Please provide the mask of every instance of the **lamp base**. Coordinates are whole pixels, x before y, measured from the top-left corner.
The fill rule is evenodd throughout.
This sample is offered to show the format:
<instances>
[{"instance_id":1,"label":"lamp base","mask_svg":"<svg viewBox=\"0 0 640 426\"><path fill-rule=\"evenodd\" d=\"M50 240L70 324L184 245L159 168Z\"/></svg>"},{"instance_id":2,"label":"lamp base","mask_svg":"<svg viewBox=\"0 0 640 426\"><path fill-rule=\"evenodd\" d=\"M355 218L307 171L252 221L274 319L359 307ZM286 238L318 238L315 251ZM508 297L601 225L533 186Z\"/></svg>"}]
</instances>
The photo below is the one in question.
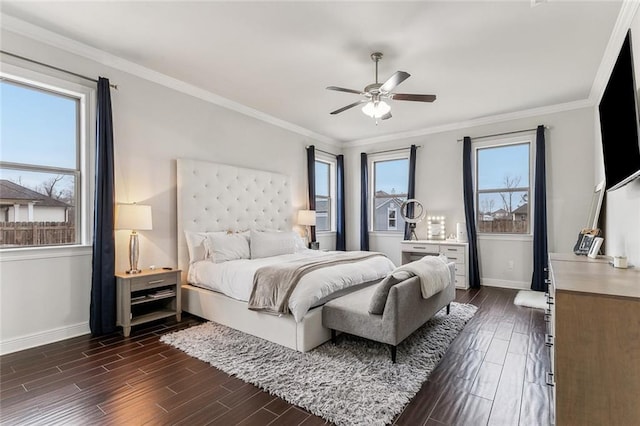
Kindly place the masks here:
<instances>
[{"instance_id":1,"label":"lamp base","mask_svg":"<svg viewBox=\"0 0 640 426\"><path fill-rule=\"evenodd\" d=\"M126 274L137 274L142 272L142 271L138 269L139 270L128 270L127 269Z\"/></svg>"},{"instance_id":2,"label":"lamp base","mask_svg":"<svg viewBox=\"0 0 640 426\"><path fill-rule=\"evenodd\" d=\"M136 231L132 231L129 242L129 257L130 269L125 273L130 274L136 274L142 272L138 267L139 252L139 248L138 235Z\"/></svg>"}]
</instances>

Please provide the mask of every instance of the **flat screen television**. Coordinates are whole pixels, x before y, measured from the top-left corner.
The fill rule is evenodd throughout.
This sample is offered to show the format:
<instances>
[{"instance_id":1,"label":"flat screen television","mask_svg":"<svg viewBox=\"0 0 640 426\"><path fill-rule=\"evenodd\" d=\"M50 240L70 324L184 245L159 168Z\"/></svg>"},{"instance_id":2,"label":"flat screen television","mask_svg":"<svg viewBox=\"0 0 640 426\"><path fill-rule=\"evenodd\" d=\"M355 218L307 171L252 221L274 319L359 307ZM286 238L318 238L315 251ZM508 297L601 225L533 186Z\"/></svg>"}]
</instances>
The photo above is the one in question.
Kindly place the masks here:
<instances>
[{"instance_id":1,"label":"flat screen television","mask_svg":"<svg viewBox=\"0 0 640 426\"><path fill-rule=\"evenodd\" d=\"M638 111L631 41L631 31L629 30L615 64L599 105L599 112L605 170L606 190L611 191L619 188L640 176L640 151Z\"/></svg>"}]
</instances>

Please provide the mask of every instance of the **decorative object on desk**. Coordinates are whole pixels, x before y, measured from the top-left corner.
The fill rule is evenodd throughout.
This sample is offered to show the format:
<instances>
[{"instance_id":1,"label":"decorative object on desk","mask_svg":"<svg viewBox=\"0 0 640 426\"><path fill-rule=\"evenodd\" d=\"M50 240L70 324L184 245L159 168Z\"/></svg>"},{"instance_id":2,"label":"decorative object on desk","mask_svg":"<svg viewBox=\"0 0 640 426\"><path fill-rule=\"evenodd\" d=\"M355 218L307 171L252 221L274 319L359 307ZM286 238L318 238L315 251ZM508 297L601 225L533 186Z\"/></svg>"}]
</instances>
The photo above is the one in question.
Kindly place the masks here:
<instances>
[{"instance_id":1,"label":"decorative object on desk","mask_svg":"<svg viewBox=\"0 0 640 426\"><path fill-rule=\"evenodd\" d=\"M405 222L409 224L410 230L410 240L418 240L417 236L415 232L416 225L424 219L426 212L421 202L416 199L408 199L402 203L400 210L401 215Z\"/></svg>"},{"instance_id":2,"label":"decorative object on desk","mask_svg":"<svg viewBox=\"0 0 640 426\"><path fill-rule=\"evenodd\" d=\"M467 242L467 238L466 223L462 223L458 222L456 225L456 236L457 242Z\"/></svg>"},{"instance_id":3,"label":"decorative object on desk","mask_svg":"<svg viewBox=\"0 0 640 426\"><path fill-rule=\"evenodd\" d=\"M432 240L446 240L445 220L445 216L430 216L426 218L428 222L427 231L427 239Z\"/></svg>"},{"instance_id":4,"label":"decorative object on desk","mask_svg":"<svg viewBox=\"0 0 640 426\"><path fill-rule=\"evenodd\" d=\"M126 272L129 274L135 274L141 272L138 268L139 250L138 234L137 231L142 230L152 230L152 217L151 206L138 204L120 204L116 205L115 224L115 230L131 230L129 245L129 257L130 269Z\"/></svg>"},{"instance_id":5,"label":"decorative object on desk","mask_svg":"<svg viewBox=\"0 0 640 426\"><path fill-rule=\"evenodd\" d=\"M582 229L578 237L576 244L574 245L573 252L578 255L587 255L595 239L600 233L600 229Z\"/></svg>"},{"instance_id":6,"label":"decorative object on desk","mask_svg":"<svg viewBox=\"0 0 640 426\"><path fill-rule=\"evenodd\" d=\"M596 259L599 252L604 239L600 237L595 237L595 238L588 253L588 257L595 259Z\"/></svg>"},{"instance_id":7,"label":"decorative object on desk","mask_svg":"<svg viewBox=\"0 0 640 426\"><path fill-rule=\"evenodd\" d=\"M299 210L298 213L298 221L297 219L298 225L305 226L305 237L308 243L309 247L311 247L311 244L315 242L311 240L311 234L309 230L309 226L316 226L316 210Z\"/></svg>"}]
</instances>

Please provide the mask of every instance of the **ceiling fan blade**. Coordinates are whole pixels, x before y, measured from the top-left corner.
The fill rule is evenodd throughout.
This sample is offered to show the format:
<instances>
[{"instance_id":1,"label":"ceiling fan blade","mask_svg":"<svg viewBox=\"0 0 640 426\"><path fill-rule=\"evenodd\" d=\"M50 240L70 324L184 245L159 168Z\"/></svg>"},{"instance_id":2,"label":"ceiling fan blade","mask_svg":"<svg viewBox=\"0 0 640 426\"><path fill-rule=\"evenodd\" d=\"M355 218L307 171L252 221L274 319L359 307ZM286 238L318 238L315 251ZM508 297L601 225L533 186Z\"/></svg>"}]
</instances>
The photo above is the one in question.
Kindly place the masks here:
<instances>
[{"instance_id":1,"label":"ceiling fan blade","mask_svg":"<svg viewBox=\"0 0 640 426\"><path fill-rule=\"evenodd\" d=\"M331 90L344 92L358 94L365 94L361 91L350 89L334 86L328 86L330 87L326 87L326 89Z\"/></svg>"},{"instance_id":2,"label":"ceiling fan blade","mask_svg":"<svg viewBox=\"0 0 640 426\"><path fill-rule=\"evenodd\" d=\"M345 111L358 105L362 103L367 102L367 100L361 100L359 101L358 101L348 105L336 110L331 112L330 114L333 115L335 115Z\"/></svg>"},{"instance_id":3,"label":"ceiling fan blade","mask_svg":"<svg viewBox=\"0 0 640 426\"><path fill-rule=\"evenodd\" d=\"M409 77L411 77L409 73L402 71L397 71L378 89L382 92L389 92Z\"/></svg>"},{"instance_id":4,"label":"ceiling fan blade","mask_svg":"<svg viewBox=\"0 0 640 426\"><path fill-rule=\"evenodd\" d=\"M409 94L403 94L395 93L393 94L389 94L389 98L395 100L413 101L424 102L434 102L436 99L436 95Z\"/></svg>"},{"instance_id":5,"label":"ceiling fan blade","mask_svg":"<svg viewBox=\"0 0 640 426\"><path fill-rule=\"evenodd\" d=\"M391 112L389 112L379 118L381 118L381 120L386 120L391 118L392 116Z\"/></svg>"}]
</instances>

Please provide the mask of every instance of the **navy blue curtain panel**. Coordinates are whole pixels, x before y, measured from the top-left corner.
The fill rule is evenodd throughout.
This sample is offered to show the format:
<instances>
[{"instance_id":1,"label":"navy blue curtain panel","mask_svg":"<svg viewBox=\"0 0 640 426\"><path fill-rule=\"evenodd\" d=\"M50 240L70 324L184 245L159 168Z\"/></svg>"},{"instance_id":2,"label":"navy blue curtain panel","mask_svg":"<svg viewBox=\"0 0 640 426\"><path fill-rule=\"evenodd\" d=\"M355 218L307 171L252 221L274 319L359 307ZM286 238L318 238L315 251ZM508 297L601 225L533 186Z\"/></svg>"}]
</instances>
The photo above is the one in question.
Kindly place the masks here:
<instances>
[{"instance_id":1,"label":"navy blue curtain panel","mask_svg":"<svg viewBox=\"0 0 640 426\"><path fill-rule=\"evenodd\" d=\"M336 251L346 251L346 231L345 208L345 195L344 172L344 155L337 155L336 158Z\"/></svg>"},{"instance_id":2,"label":"navy blue curtain panel","mask_svg":"<svg viewBox=\"0 0 640 426\"><path fill-rule=\"evenodd\" d=\"M308 193L309 201L308 199L309 210L316 210L316 201L315 178L315 147L316 146L312 145L307 148L307 157L308 179ZM316 226L310 226L310 242L316 242Z\"/></svg>"},{"instance_id":3,"label":"navy blue curtain panel","mask_svg":"<svg viewBox=\"0 0 640 426\"><path fill-rule=\"evenodd\" d=\"M463 142L463 193L466 224L466 228L468 237L469 253L469 282L471 288L480 288L480 274L477 250L477 239L475 222L474 201L473 181L472 172L472 160L471 141L470 137L464 137Z\"/></svg>"},{"instance_id":4,"label":"navy blue curtain panel","mask_svg":"<svg viewBox=\"0 0 640 426\"><path fill-rule=\"evenodd\" d=\"M360 250L365 251L369 251L368 215L368 162L366 153L361 153L361 200L360 233Z\"/></svg>"},{"instance_id":5,"label":"navy blue curtain panel","mask_svg":"<svg viewBox=\"0 0 640 426\"><path fill-rule=\"evenodd\" d=\"M536 145L535 172L534 205L533 220L533 271L531 289L537 291L547 291L548 287L546 280L546 275L548 264L547 223L546 200L546 185L545 142L544 125L537 126Z\"/></svg>"},{"instance_id":6,"label":"navy blue curtain panel","mask_svg":"<svg viewBox=\"0 0 640 426\"><path fill-rule=\"evenodd\" d=\"M412 144L410 148L409 169L409 173L408 188L407 199L415 199L415 184L416 162L416 158L417 146ZM404 236L404 240L409 240L411 235L411 229L408 223L405 223ZM407 217L413 217L414 209L414 205L410 204L407 208Z\"/></svg>"},{"instance_id":7,"label":"navy blue curtain panel","mask_svg":"<svg viewBox=\"0 0 640 426\"><path fill-rule=\"evenodd\" d=\"M114 160L112 115L110 95L110 84L108 79L100 77L97 86L97 118L95 184L94 217L92 264L92 274L90 316L90 329L92 334L96 336L113 332L116 328L116 298L115 269L114 214Z\"/></svg>"}]
</instances>

